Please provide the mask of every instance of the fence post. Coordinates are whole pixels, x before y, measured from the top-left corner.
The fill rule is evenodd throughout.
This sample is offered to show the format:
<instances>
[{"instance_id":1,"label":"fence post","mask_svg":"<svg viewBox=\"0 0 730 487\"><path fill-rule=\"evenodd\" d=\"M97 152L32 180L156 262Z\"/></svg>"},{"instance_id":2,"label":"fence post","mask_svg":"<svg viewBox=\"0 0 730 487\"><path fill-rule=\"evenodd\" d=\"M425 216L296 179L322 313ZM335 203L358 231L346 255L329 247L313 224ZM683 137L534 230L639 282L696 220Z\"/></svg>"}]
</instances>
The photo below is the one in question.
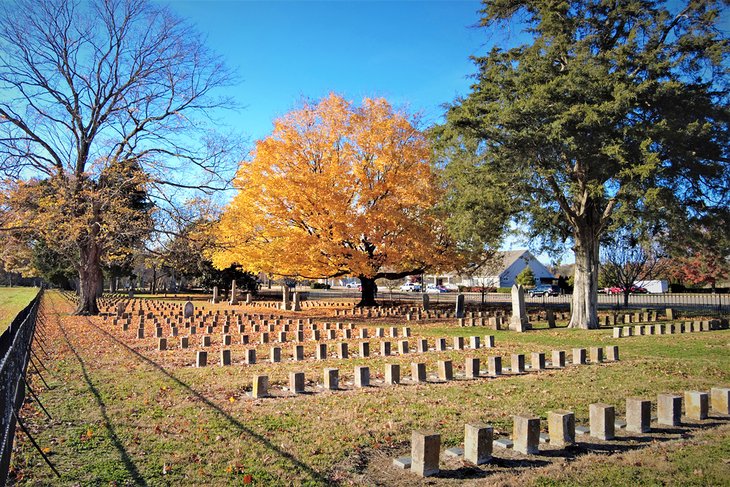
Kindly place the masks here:
<instances>
[{"instance_id":1,"label":"fence post","mask_svg":"<svg viewBox=\"0 0 730 487\"><path fill-rule=\"evenodd\" d=\"M18 314L7 329L0 336L0 467L0 485L6 484L16 425L19 421L17 413L22 405L25 395L24 379L31 354L31 346L35 332L39 304L43 293L41 289L31 303ZM21 428L25 429L21 422Z\"/></svg>"}]
</instances>

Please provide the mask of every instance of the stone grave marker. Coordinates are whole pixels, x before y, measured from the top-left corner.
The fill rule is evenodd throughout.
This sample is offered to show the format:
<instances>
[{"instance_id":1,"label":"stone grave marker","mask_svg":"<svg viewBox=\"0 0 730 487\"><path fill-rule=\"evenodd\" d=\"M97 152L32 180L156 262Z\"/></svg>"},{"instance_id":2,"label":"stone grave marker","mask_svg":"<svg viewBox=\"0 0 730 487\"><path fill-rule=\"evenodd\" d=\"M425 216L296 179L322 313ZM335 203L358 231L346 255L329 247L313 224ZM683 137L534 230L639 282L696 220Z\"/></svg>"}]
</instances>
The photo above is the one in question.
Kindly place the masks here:
<instances>
[{"instance_id":1,"label":"stone grave marker","mask_svg":"<svg viewBox=\"0 0 730 487\"><path fill-rule=\"evenodd\" d=\"M229 304L233 305L237 305L238 303L238 298L237 294L236 281L232 279L231 286L231 294Z\"/></svg>"},{"instance_id":2,"label":"stone grave marker","mask_svg":"<svg viewBox=\"0 0 730 487\"><path fill-rule=\"evenodd\" d=\"M456 300L455 313L455 317L458 318L464 318L464 295L462 294L458 294Z\"/></svg>"},{"instance_id":3,"label":"stone grave marker","mask_svg":"<svg viewBox=\"0 0 730 487\"><path fill-rule=\"evenodd\" d=\"M411 471L417 475L423 477L432 476L439 473L439 468L440 448L441 438L439 434L423 431L413 431L411 442Z\"/></svg>"},{"instance_id":4,"label":"stone grave marker","mask_svg":"<svg viewBox=\"0 0 730 487\"><path fill-rule=\"evenodd\" d=\"M524 293L524 288L520 285L513 285L511 290L512 304L512 316L510 322L510 330L519 332L523 332L528 329L529 323L526 311Z\"/></svg>"},{"instance_id":5,"label":"stone grave marker","mask_svg":"<svg viewBox=\"0 0 730 487\"><path fill-rule=\"evenodd\" d=\"M184 314L183 314L185 319L192 318L194 315L194 306L192 302L191 301L187 301L184 306Z\"/></svg>"},{"instance_id":6,"label":"stone grave marker","mask_svg":"<svg viewBox=\"0 0 730 487\"><path fill-rule=\"evenodd\" d=\"M548 429L551 445L562 447L575 444L575 417L573 412L561 410L548 412Z\"/></svg>"}]
</instances>

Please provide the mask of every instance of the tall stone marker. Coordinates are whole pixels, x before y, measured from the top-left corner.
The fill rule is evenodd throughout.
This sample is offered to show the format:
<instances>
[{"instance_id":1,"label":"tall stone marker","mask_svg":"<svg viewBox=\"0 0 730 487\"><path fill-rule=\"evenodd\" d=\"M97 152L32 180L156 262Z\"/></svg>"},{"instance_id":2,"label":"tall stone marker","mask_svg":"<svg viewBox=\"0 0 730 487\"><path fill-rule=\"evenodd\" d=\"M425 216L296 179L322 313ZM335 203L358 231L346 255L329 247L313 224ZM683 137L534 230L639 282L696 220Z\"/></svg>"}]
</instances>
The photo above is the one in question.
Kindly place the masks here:
<instances>
[{"instance_id":1,"label":"tall stone marker","mask_svg":"<svg viewBox=\"0 0 730 487\"><path fill-rule=\"evenodd\" d=\"M455 316L457 318L463 318L464 316L464 295L462 294L458 294L457 297L456 301Z\"/></svg>"},{"instance_id":2,"label":"tall stone marker","mask_svg":"<svg viewBox=\"0 0 730 487\"><path fill-rule=\"evenodd\" d=\"M282 300L281 309L286 310L288 310L290 306L290 289L288 285L284 284L283 286L282 295Z\"/></svg>"},{"instance_id":3,"label":"tall stone marker","mask_svg":"<svg viewBox=\"0 0 730 487\"><path fill-rule=\"evenodd\" d=\"M555 314L553 310L551 309L547 309L546 314L546 318L548 323L548 327L550 328L554 328L556 327Z\"/></svg>"},{"instance_id":4,"label":"tall stone marker","mask_svg":"<svg viewBox=\"0 0 730 487\"><path fill-rule=\"evenodd\" d=\"M512 300L512 315L510 323L510 330L520 332L524 332L529 326L525 303L524 290L521 285L513 285L511 292Z\"/></svg>"},{"instance_id":5,"label":"tall stone marker","mask_svg":"<svg viewBox=\"0 0 730 487\"><path fill-rule=\"evenodd\" d=\"M217 304L219 301L219 290L217 286L214 286L213 289L213 295L212 302L213 304Z\"/></svg>"},{"instance_id":6,"label":"tall stone marker","mask_svg":"<svg viewBox=\"0 0 730 487\"><path fill-rule=\"evenodd\" d=\"M231 286L231 294L229 304L233 305L237 305L238 303L237 290L236 285L236 281L232 279Z\"/></svg>"},{"instance_id":7,"label":"tall stone marker","mask_svg":"<svg viewBox=\"0 0 730 487\"><path fill-rule=\"evenodd\" d=\"M291 310L294 311L302 311L300 299L300 294L299 292L295 292L294 294L293 292L293 297L291 306Z\"/></svg>"},{"instance_id":8,"label":"tall stone marker","mask_svg":"<svg viewBox=\"0 0 730 487\"><path fill-rule=\"evenodd\" d=\"M430 306L430 298L428 294L424 293L422 295L422 306L424 311L428 311Z\"/></svg>"},{"instance_id":9,"label":"tall stone marker","mask_svg":"<svg viewBox=\"0 0 730 487\"><path fill-rule=\"evenodd\" d=\"M184 318L189 318L193 317L194 313L194 306L192 302L191 301L187 301L184 306Z\"/></svg>"}]
</instances>

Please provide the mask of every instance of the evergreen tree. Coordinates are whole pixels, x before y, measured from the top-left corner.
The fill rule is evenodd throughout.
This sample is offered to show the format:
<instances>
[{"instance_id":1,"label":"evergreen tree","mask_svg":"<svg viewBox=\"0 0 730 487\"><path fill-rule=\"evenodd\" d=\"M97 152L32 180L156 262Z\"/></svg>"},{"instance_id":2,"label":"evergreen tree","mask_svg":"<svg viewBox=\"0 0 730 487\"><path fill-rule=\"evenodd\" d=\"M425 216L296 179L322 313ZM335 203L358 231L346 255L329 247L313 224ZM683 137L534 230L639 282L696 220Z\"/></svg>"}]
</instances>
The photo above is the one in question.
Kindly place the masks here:
<instances>
[{"instance_id":1,"label":"evergreen tree","mask_svg":"<svg viewBox=\"0 0 730 487\"><path fill-rule=\"evenodd\" d=\"M533 42L506 51L495 47L488 55L475 59L478 70L471 94L450 106L445 124L433 131L442 162L462 187L469 187L473 206L481 203L473 194L479 192L487 211L521 217L534 237L540 238L544 247L559 248L570 242L576 259L571 327L597 328L597 296L600 237L612 227L650 221L654 231L670 223L700 218L712 209L726 207L730 201L727 63L729 43L717 30L720 1L690 2L674 11L658 0L598 1L540 1L500 0L485 2L481 24L492 29L505 22L524 20ZM448 169L468 165L471 171ZM500 227L497 220L489 231Z\"/></svg>"},{"instance_id":2,"label":"evergreen tree","mask_svg":"<svg viewBox=\"0 0 730 487\"><path fill-rule=\"evenodd\" d=\"M515 280L516 284L524 286L529 286L531 287L535 285L535 277L530 267L525 267L517 276Z\"/></svg>"}]
</instances>

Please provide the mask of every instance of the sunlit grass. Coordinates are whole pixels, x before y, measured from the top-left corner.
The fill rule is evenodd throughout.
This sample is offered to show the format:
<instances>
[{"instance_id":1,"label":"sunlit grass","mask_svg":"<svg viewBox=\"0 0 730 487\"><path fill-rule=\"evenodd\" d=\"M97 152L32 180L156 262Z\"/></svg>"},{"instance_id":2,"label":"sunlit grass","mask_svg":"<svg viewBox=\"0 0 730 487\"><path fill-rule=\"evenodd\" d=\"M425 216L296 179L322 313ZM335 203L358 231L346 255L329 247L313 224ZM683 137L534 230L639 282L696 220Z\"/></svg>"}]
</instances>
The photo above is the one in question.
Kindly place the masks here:
<instances>
[{"instance_id":1,"label":"sunlit grass","mask_svg":"<svg viewBox=\"0 0 730 487\"><path fill-rule=\"evenodd\" d=\"M38 292L38 288L28 287L0 287L0 333L4 331L14 318L22 309L28 305Z\"/></svg>"},{"instance_id":2,"label":"sunlit grass","mask_svg":"<svg viewBox=\"0 0 730 487\"><path fill-rule=\"evenodd\" d=\"M68 317L69 307L57 294L51 293L48 300L47 340L54 344L48 361L50 390L42 392L41 400L54 418L51 423L35 413L30 419L41 447L46 447L64 478L58 483L27 440L19 434L19 448L12 464L22 483L59 484L242 485L250 475L256 485L373 484L370 467L381 455L387 459L408 454L411 430L424 429L440 431L444 447L461 445L465 422L483 422L493 425L497 434L509 435L513 414L528 413L544 418L551 409L573 409L578 424L588 424L588 404L602 401L616 406L618 416L623 415L626 396L657 398L655 394L730 385L730 334L726 331L613 339L610 330L585 331L562 329L542 330L519 334L478 327L460 328L448 322L423 325L412 323L411 347L417 337L450 337L495 334L496 348L338 360L268 363L268 346L259 346L260 364L217 367L217 352L210 351L208 368L182 366L176 353L193 359L196 348L159 352L125 334L100 318ZM583 479L612 486L623 469L645 484L661 484L669 471L680 483L710 484L728 472L728 465L714 460L727 457L728 428L696 442L672 446L650 465L640 465L631 455L602 456L600 462L579 461L570 469L546 467L523 479L514 476L527 471L494 466L502 476L512 474L508 483L546 485L584 485ZM453 359L455 373L463 371L466 356L481 357L483 369L490 355L500 355L508 366L510 354L528 352L562 350L619 344L621 362L579 366L515 376L389 387L380 385L363 390L350 389L355 365L370 365L372 380L382 379L385 363L400 363L402 377L409 377L411 361L425 362L429 374L435 373L437 360ZM246 396L254 374L268 374L278 397L254 401ZM310 393L295 397L281 391L291 371L304 371ZM323 392L316 388L326 367L338 367L345 391ZM292 343L282 345L282 357L288 357ZM371 338L371 352L378 351L377 339ZM390 317L389 322L400 327L407 324ZM694 462L704 474L687 469ZM362 322L363 327L387 326ZM353 338L350 351L358 349Z\"/></svg>"}]
</instances>

